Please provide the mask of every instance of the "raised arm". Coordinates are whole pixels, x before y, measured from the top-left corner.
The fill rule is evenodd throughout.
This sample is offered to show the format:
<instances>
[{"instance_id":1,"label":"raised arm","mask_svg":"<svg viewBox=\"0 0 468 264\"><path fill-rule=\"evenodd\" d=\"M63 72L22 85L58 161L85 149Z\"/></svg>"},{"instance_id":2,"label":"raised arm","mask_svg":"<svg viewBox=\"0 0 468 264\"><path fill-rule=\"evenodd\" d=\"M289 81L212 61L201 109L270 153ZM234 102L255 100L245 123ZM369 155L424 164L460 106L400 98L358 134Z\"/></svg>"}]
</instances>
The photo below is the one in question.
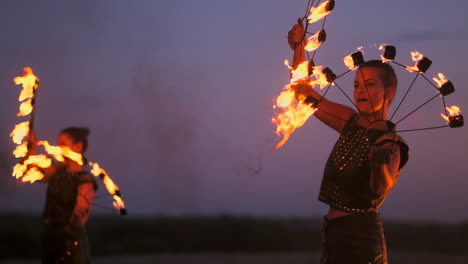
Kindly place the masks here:
<instances>
[{"instance_id":1,"label":"raised arm","mask_svg":"<svg viewBox=\"0 0 468 264\"><path fill-rule=\"evenodd\" d=\"M27 140L28 146L28 152L26 156L22 158L21 164L22 163L32 155L35 155L37 150L38 143L36 135L34 131L29 131ZM51 176L55 174L57 170L57 165L52 163L52 165L46 168L40 168L39 166L32 164L34 165L29 165L29 169L33 168L34 167L41 172L44 176L42 179L36 181L39 182L44 183L48 182L51 177Z\"/></svg>"},{"instance_id":2,"label":"raised arm","mask_svg":"<svg viewBox=\"0 0 468 264\"><path fill-rule=\"evenodd\" d=\"M297 95L301 94L305 96L311 96L320 101L317 107L319 109L314 114L317 118L328 126L340 133L349 119L356 113L353 109L348 107L325 99L310 86L307 81L303 81L294 86ZM292 67L295 68L305 60L305 52L304 48L306 44L306 39L304 35L304 27L301 21L298 19L298 24L294 25L292 29L288 32L288 42L292 50L294 50L293 63Z\"/></svg>"}]
</instances>

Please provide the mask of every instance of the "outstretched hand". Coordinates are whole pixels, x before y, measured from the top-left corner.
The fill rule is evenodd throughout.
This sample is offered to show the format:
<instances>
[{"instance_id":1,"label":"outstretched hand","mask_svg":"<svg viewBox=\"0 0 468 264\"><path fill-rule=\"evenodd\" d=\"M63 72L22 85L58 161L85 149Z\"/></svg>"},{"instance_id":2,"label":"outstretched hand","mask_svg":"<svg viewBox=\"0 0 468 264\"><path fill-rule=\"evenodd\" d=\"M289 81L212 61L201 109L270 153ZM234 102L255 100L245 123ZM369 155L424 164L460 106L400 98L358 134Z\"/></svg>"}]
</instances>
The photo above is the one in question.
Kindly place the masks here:
<instances>
[{"instance_id":1,"label":"outstretched hand","mask_svg":"<svg viewBox=\"0 0 468 264\"><path fill-rule=\"evenodd\" d=\"M310 94L310 92L312 89L311 84L310 86L309 81L305 80L299 80L290 86L294 89L295 97L297 98L301 95L306 96Z\"/></svg>"},{"instance_id":2,"label":"outstretched hand","mask_svg":"<svg viewBox=\"0 0 468 264\"><path fill-rule=\"evenodd\" d=\"M304 26L301 19L299 17L298 21L299 22L292 27L292 28L288 33L288 45L289 43L291 49L294 50L300 45L300 43L305 41L304 36Z\"/></svg>"}]
</instances>

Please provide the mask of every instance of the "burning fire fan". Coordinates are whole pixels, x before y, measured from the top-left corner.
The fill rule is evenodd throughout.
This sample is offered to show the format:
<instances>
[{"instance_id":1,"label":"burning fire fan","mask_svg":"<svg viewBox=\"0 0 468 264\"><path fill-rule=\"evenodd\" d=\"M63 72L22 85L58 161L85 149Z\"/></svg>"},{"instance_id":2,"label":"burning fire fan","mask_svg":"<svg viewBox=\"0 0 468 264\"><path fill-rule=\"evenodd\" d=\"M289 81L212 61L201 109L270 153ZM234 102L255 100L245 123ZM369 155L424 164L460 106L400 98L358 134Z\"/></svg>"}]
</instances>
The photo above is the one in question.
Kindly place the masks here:
<instances>
[{"instance_id":1,"label":"burning fire fan","mask_svg":"<svg viewBox=\"0 0 468 264\"><path fill-rule=\"evenodd\" d=\"M387 249L381 217L379 210L392 190L409 158L409 146L398 132L447 127L462 127L463 119L457 107L446 108L444 97L454 92L453 84L440 74L434 80L437 86L423 76L431 65L431 60L416 52L412 53L415 66L405 66L394 61L396 54L396 47L383 44L380 48L384 53L379 60L365 61L361 49L344 58L344 62L348 69L345 73L337 75L331 70L315 64L313 59L319 46L325 41L325 19L335 6L335 1L331 0L322 3L309 0L306 14L288 33L288 42L294 53L290 83L284 87L284 91L277 98L275 107L280 113L272 120L277 126L276 133L284 138L275 146L280 148L288 139L295 129L303 125L310 116L315 114L318 120L340 134L325 164L318 199L328 206L321 237L321 263L387 263ZM434 99L441 96L445 109L443 116L448 124L442 126L396 131L396 125ZM419 76L424 77L436 90L437 94L416 108L395 123L391 121L412 88L414 83ZM416 75L401 101L389 119L387 118L390 104L397 90L398 79L391 63L401 66ZM356 109L324 98L333 84L352 102ZM337 83L339 78L356 69L354 81L353 101ZM323 19L321 30L314 34L308 32L309 25ZM327 88L321 96L314 87ZM308 22L304 28L303 21ZM307 38L308 33L313 35ZM313 52L311 57L308 52Z\"/></svg>"},{"instance_id":2,"label":"burning fire fan","mask_svg":"<svg viewBox=\"0 0 468 264\"><path fill-rule=\"evenodd\" d=\"M279 148L285 144L295 130L303 125L315 112L320 101L324 99L331 86L336 86L354 106L356 106L353 101L338 84L337 80L365 63L361 46L356 52L345 57L344 64L350 69L341 74L337 75L330 69L315 64L314 60L317 50L326 40L325 22L327 17L335 6L335 1L314 1L308 0L307 10L304 16L298 20L298 25L302 26L303 21L307 21L302 39L307 43L301 47L295 46L294 48L304 48L308 61L303 62L294 68L289 65L289 60L284 61L291 71L290 83L284 86L273 107L276 113L272 120L276 127L276 134L282 138L275 148ZM390 118L391 121L412 88L416 80L420 76L436 89L436 94L394 123L395 126L436 98L441 97L444 108L442 115L447 124L439 126L401 130L396 132L404 132L434 129L448 127L454 128L464 126L463 117L458 106L447 107L445 97L455 91L453 83L441 73L434 79L435 84L424 75L431 65L432 61L417 51L411 53L415 66L406 66L395 61L396 53L396 47L389 45L380 45L379 50L383 51L381 58L382 62L395 64L404 68L410 72L416 74L405 94ZM326 90L319 101L311 96L307 97L295 92L294 87L301 82L306 82L313 87L319 87ZM321 28L316 32L309 32L309 25L322 20Z\"/></svg>"},{"instance_id":3,"label":"burning fire fan","mask_svg":"<svg viewBox=\"0 0 468 264\"><path fill-rule=\"evenodd\" d=\"M26 67L24 70L24 75L14 78L15 85L21 84L23 88L19 97L19 102L21 102L17 116L22 117L29 116L29 121L22 122L16 125L10 135L13 141L17 145L12 154L21 160L13 168L13 175L16 179L20 179L24 182L28 182L33 183L44 178L44 175L40 169L46 169L52 166L52 160L46 154L33 155L31 150L36 147L32 143L25 140L34 134L35 107L37 99L37 91L39 87L39 80L33 73L32 68ZM90 172L95 176L100 178L113 199L113 205L119 214L126 215L127 211L119 189L104 170L96 163L89 163ZM76 162L80 165L85 165L81 154L73 151L68 146L55 146L51 145L46 141L38 141L37 145L43 146L45 153L53 157L58 161L63 162L66 158ZM107 207L97 205L97 207Z\"/></svg>"}]
</instances>

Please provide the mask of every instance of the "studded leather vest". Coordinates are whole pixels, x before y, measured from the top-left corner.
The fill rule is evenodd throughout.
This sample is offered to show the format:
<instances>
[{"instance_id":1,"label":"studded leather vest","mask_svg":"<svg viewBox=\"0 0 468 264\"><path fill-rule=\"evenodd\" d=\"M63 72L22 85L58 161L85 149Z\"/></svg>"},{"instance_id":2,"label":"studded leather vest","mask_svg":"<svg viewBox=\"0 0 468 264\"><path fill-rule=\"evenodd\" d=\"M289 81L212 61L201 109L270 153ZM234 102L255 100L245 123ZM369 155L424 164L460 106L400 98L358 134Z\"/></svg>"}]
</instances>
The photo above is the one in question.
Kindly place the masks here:
<instances>
[{"instance_id":1,"label":"studded leather vest","mask_svg":"<svg viewBox=\"0 0 468 264\"><path fill-rule=\"evenodd\" d=\"M382 204L385 199L387 194L380 196L374 193L370 189L370 168L369 153L372 146L379 146L389 142L394 142L400 146L400 162L398 175L408 159L408 147L404 140L393 131L389 131L372 129L366 129L358 124L359 119L359 115L354 115L346 124L327 161L321 185L319 196L319 200L330 205L332 207L343 211L364 213L377 210Z\"/></svg>"},{"instance_id":2,"label":"studded leather vest","mask_svg":"<svg viewBox=\"0 0 468 264\"><path fill-rule=\"evenodd\" d=\"M84 171L76 173L71 173L67 172L64 166L59 166L56 173L49 178L47 182L48 184L46 196L46 201L43 216L47 224L57 226L64 226L69 224L76 202L76 199L79 185L85 183L92 183L96 191L97 187L97 184L93 177L88 172Z\"/></svg>"}]
</instances>

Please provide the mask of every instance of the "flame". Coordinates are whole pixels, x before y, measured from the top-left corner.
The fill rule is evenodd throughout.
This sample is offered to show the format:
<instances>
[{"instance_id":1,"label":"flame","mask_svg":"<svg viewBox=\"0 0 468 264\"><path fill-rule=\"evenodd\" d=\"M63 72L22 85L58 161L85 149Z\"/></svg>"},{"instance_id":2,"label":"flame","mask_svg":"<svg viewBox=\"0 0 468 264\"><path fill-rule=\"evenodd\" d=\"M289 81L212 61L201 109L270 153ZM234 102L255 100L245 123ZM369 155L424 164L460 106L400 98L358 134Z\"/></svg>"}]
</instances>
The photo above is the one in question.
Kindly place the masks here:
<instances>
[{"instance_id":1,"label":"flame","mask_svg":"<svg viewBox=\"0 0 468 264\"><path fill-rule=\"evenodd\" d=\"M20 102L30 98L33 98L34 94L34 90L38 88L38 83L39 79L34 75L32 69L29 67L25 67L23 76L19 76L14 78L13 81L14 81L16 85L22 84L23 88L23 89L20 94L19 99Z\"/></svg>"},{"instance_id":2,"label":"flame","mask_svg":"<svg viewBox=\"0 0 468 264\"><path fill-rule=\"evenodd\" d=\"M311 7L310 12L310 14L308 18L310 24L314 23L320 20L331 12L326 10L326 7L329 2L330 1L325 1L327 2L324 2L317 7Z\"/></svg>"},{"instance_id":3,"label":"flame","mask_svg":"<svg viewBox=\"0 0 468 264\"><path fill-rule=\"evenodd\" d=\"M18 101L21 102L17 116L28 116L33 110L33 104L34 90L38 88L38 83L39 79L34 75L32 69L28 67L25 67L23 76L14 77L13 81L17 85L21 84L23 88L20 94ZM16 164L13 169L13 176L17 178L22 177L23 182L31 181L31 183L35 181L44 178L42 174L36 167L29 168L28 165L35 165L43 168L51 165L51 160L43 155L32 155L20 164ZM18 123L10 134L14 143L17 145L12 154L17 158L27 157L28 149L28 142L23 142L24 138L30 133L30 122L26 121L19 124Z\"/></svg>"},{"instance_id":4,"label":"flame","mask_svg":"<svg viewBox=\"0 0 468 264\"><path fill-rule=\"evenodd\" d=\"M446 77L441 73L438 73L438 77L439 78L435 77L433 79L437 84L440 87L448 81Z\"/></svg>"},{"instance_id":5,"label":"flame","mask_svg":"<svg viewBox=\"0 0 468 264\"><path fill-rule=\"evenodd\" d=\"M22 144L22 140L26 137L29 132L29 122L27 121L25 122L23 122L15 126L14 130L10 133L10 135L12 138L14 143L15 143L18 145Z\"/></svg>"},{"instance_id":6,"label":"flame","mask_svg":"<svg viewBox=\"0 0 468 264\"><path fill-rule=\"evenodd\" d=\"M411 67L410 66L406 66L406 69L411 72L416 72L420 70L417 67L417 63L424 57L421 53L417 51L412 51L414 52L411 52L412 59L415 63L415 65Z\"/></svg>"},{"instance_id":7,"label":"flame","mask_svg":"<svg viewBox=\"0 0 468 264\"><path fill-rule=\"evenodd\" d=\"M114 202L113 203L114 207L118 210L120 211L121 209L125 209L125 205L123 201L119 196L115 195L113 195Z\"/></svg>"},{"instance_id":8,"label":"flame","mask_svg":"<svg viewBox=\"0 0 468 264\"><path fill-rule=\"evenodd\" d=\"M27 166L23 164L17 163L13 168L13 177L15 177L17 179L23 176L24 172L27 170Z\"/></svg>"},{"instance_id":9,"label":"flame","mask_svg":"<svg viewBox=\"0 0 468 264\"><path fill-rule=\"evenodd\" d=\"M39 140L38 145L43 145L47 153L53 156L57 161L62 162L63 162L65 157L70 159L76 162L80 165L83 165L83 159L82 154L73 151L67 146L54 146L50 145L47 141L40 141Z\"/></svg>"},{"instance_id":10,"label":"flame","mask_svg":"<svg viewBox=\"0 0 468 264\"><path fill-rule=\"evenodd\" d=\"M25 142L22 144L17 146L13 152L13 153L16 159L17 158L25 157L28 151L27 142Z\"/></svg>"},{"instance_id":11,"label":"flame","mask_svg":"<svg viewBox=\"0 0 468 264\"><path fill-rule=\"evenodd\" d=\"M44 176L37 168L33 167L23 176L22 180L23 182L27 182L34 183L35 181L43 179Z\"/></svg>"},{"instance_id":12,"label":"flame","mask_svg":"<svg viewBox=\"0 0 468 264\"><path fill-rule=\"evenodd\" d=\"M32 103L32 99L28 99L27 101L22 102L20 106L20 110L17 116L24 116L28 115L32 112L33 108Z\"/></svg>"},{"instance_id":13,"label":"flame","mask_svg":"<svg viewBox=\"0 0 468 264\"><path fill-rule=\"evenodd\" d=\"M289 67L292 71L291 72L291 77L292 75L290 82L291 84L296 82L299 80L304 79L308 77L308 61L304 61L295 68L297 69L292 69L292 67L288 65L288 69Z\"/></svg>"},{"instance_id":14,"label":"flame","mask_svg":"<svg viewBox=\"0 0 468 264\"><path fill-rule=\"evenodd\" d=\"M309 52L313 51L317 49L321 46L322 42L319 42L318 38L319 38L320 31L315 34L309 37L307 41L307 43L304 49Z\"/></svg>"},{"instance_id":15,"label":"flame","mask_svg":"<svg viewBox=\"0 0 468 264\"><path fill-rule=\"evenodd\" d=\"M351 55L351 54L345 57L344 58L344 64L349 68L347 69L353 70L355 67L353 59Z\"/></svg>"},{"instance_id":16,"label":"flame","mask_svg":"<svg viewBox=\"0 0 468 264\"><path fill-rule=\"evenodd\" d=\"M441 115L447 122L448 124L449 122L449 116L451 116L456 116L461 114L460 108L457 106L454 105L450 107L451 108L447 107L446 106L446 110L450 113L448 114L450 115L448 116L444 114L441 113Z\"/></svg>"},{"instance_id":17,"label":"flame","mask_svg":"<svg viewBox=\"0 0 468 264\"><path fill-rule=\"evenodd\" d=\"M23 182L29 181L33 182L39 180L43 178L43 175L37 168L33 167L28 169L28 165L34 165L42 168L46 168L51 166L52 162L53 161L44 155L30 155L22 164L20 163L16 164L13 169L13 176L17 178L23 177Z\"/></svg>"},{"instance_id":18,"label":"flame","mask_svg":"<svg viewBox=\"0 0 468 264\"><path fill-rule=\"evenodd\" d=\"M389 62L393 60L386 59L383 54L380 54L380 57L383 63ZM387 46L387 44L381 44L378 48L378 50L383 51L385 50L385 46Z\"/></svg>"},{"instance_id":19,"label":"flame","mask_svg":"<svg viewBox=\"0 0 468 264\"><path fill-rule=\"evenodd\" d=\"M329 85L325 75L322 72L322 66L315 66L310 77L308 75L308 61L303 61L296 69L291 71L292 77L289 84L285 86L280 94L276 99L276 104L272 107L275 109L279 109L277 116L272 118L272 122L277 125L276 134L283 137L282 140L274 147L277 149L284 145L294 131L305 123L311 115L313 115L317 109L312 107L309 105L304 103L305 95L296 95L294 91L293 86L299 81L306 81L309 77L308 84L312 87L319 87L322 89ZM285 64L291 69L286 59Z\"/></svg>"},{"instance_id":20,"label":"flame","mask_svg":"<svg viewBox=\"0 0 468 264\"><path fill-rule=\"evenodd\" d=\"M306 121L317 109L300 102L296 104L291 104L286 107L283 107L284 112L273 118L271 121L277 125L276 134L280 136L283 135L283 139L274 147L277 149L284 145L296 128L301 127ZM294 92L291 92L293 97L294 97Z\"/></svg>"},{"instance_id":21,"label":"flame","mask_svg":"<svg viewBox=\"0 0 468 264\"><path fill-rule=\"evenodd\" d=\"M313 72L312 77L313 77L311 81L310 79L309 85L313 86L311 87L317 86L321 88L319 89L323 89L329 85L329 83L327 79L325 74L323 74L322 69L324 67L320 66L315 66Z\"/></svg>"},{"instance_id":22,"label":"flame","mask_svg":"<svg viewBox=\"0 0 468 264\"><path fill-rule=\"evenodd\" d=\"M125 205L123 201L119 195L118 196L119 189L118 187L112 180L108 175L106 171L100 167L98 163L91 163L92 162L89 163L92 167L91 173L95 176L97 177L101 177L104 184L109 193L113 196L114 201L113 203L114 207L118 210L123 209L125 209Z\"/></svg>"}]
</instances>

